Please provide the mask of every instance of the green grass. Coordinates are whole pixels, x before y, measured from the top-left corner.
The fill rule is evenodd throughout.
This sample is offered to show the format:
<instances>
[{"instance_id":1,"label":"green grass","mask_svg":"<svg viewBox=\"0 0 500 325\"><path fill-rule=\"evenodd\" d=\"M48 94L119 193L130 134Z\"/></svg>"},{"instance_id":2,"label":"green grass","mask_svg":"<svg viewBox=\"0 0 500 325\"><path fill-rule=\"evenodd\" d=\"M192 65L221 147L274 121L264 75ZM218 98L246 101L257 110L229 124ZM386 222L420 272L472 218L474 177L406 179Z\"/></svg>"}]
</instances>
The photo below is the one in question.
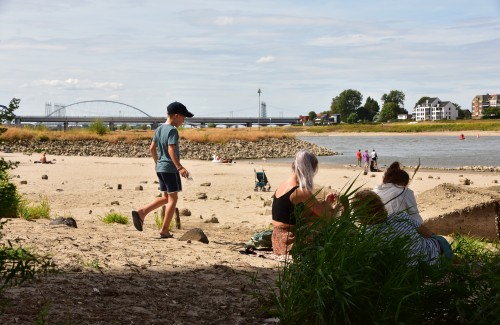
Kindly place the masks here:
<instances>
[{"instance_id":1,"label":"green grass","mask_svg":"<svg viewBox=\"0 0 500 325\"><path fill-rule=\"evenodd\" d=\"M298 217L295 245L292 250L293 262L286 264L280 271L277 291L269 292L268 313L280 319L281 324L469 324L497 324L500 316L500 253L498 243L483 244L473 239L459 235L454 236L453 246L456 259L452 262L443 258L436 265L430 266L422 262L414 266L409 266L405 239L388 243L386 239L369 233L361 226L357 215L347 206L339 218L317 221L312 225L306 224ZM339 198L346 203L354 191L349 188Z\"/></svg>"},{"instance_id":2,"label":"green grass","mask_svg":"<svg viewBox=\"0 0 500 325\"><path fill-rule=\"evenodd\" d=\"M162 215L157 211L154 212L154 218L156 227L159 231L162 227L164 218L164 215ZM176 218L172 218L172 219L169 226L169 231L173 229L174 225L174 219Z\"/></svg>"},{"instance_id":3,"label":"green grass","mask_svg":"<svg viewBox=\"0 0 500 325\"><path fill-rule=\"evenodd\" d=\"M116 212L107 212L104 217L101 219L104 223L109 224L115 223L120 224L128 224L129 222L129 218L120 213Z\"/></svg>"},{"instance_id":4,"label":"green grass","mask_svg":"<svg viewBox=\"0 0 500 325\"><path fill-rule=\"evenodd\" d=\"M50 211L51 209L48 200L47 196L40 196L40 201L37 203L30 203L26 197L21 197L18 208L18 215L22 218L27 220L44 219L50 219Z\"/></svg>"},{"instance_id":5,"label":"green grass","mask_svg":"<svg viewBox=\"0 0 500 325\"><path fill-rule=\"evenodd\" d=\"M98 259L95 259L91 260L85 261L82 263L84 267L94 270L99 271L101 268L99 264L99 260Z\"/></svg>"}]
</instances>

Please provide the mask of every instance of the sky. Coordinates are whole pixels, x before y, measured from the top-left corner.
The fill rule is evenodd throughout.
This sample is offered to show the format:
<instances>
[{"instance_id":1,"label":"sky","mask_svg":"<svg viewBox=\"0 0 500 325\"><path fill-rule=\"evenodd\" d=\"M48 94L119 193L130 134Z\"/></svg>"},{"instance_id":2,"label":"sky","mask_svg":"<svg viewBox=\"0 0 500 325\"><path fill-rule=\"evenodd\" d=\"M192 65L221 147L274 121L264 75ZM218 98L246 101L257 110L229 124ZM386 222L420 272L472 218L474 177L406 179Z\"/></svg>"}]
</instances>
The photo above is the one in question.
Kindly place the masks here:
<instances>
[{"instance_id":1,"label":"sky","mask_svg":"<svg viewBox=\"0 0 500 325\"><path fill-rule=\"evenodd\" d=\"M82 101L95 100L115 101L136 107L152 116L165 116L167 104L179 100L198 117L256 117L259 113L259 101L266 102L268 117L290 117L329 110L333 98L346 89L358 90L363 96L363 104L369 96L382 104L381 97L392 90L400 90L406 94L405 107L411 114L416 102L423 96L435 97L458 104L468 110L475 95L500 93L500 0L408 0L404 1L334 0L182 0L107 0L0 0L0 105L8 105L12 97L21 99L17 115L45 115L45 102L68 105Z\"/></svg>"}]
</instances>

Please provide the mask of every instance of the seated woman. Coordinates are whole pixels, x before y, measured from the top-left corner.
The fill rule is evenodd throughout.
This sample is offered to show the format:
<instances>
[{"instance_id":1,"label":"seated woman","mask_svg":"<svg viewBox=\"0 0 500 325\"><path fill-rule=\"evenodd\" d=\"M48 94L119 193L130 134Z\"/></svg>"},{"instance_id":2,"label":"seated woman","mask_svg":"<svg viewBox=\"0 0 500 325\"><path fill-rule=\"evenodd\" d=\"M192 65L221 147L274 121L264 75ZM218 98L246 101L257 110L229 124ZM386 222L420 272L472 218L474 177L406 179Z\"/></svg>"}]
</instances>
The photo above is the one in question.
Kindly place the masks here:
<instances>
[{"instance_id":1,"label":"seated woman","mask_svg":"<svg viewBox=\"0 0 500 325\"><path fill-rule=\"evenodd\" d=\"M314 196L314 192L313 178L317 171L318 167L318 161L315 155L305 150L299 150L296 154L294 162L292 164L292 171L289 177L282 183L278 187L273 197L272 210L272 222L273 226L272 241L273 252L278 256L286 256L292 248L295 237L294 230L295 230L296 220L294 212L296 207L304 207L307 214L313 217L329 216L333 213L334 209L333 205L337 200L336 194L330 193L326 196L325 201L319 201Z\"/></svg>"},{"instance_id":2,"label":"seated woman","mask_svg":"<svg viewBox=\"0 0 500 325\"><path fill-rule=\"evenodd\" d=\"M361 224L367 227L367 230L371 233L382 235L388 240L394 240L397 238L406 237L409 241L409 251L410 265L415 265L419 259L429 264L435 264L439 256L449 249L449 255L452 251L446 241L448 248L441 249L441 245L447 240L440 236L436 236L414 219L405 211L389 215L382 200L375 192L368 190L361 190L356 192L352 200L352 208L358 217Z\"/></svg>"},{"instance_id":3,"label":"seated woman","mask_svg":"<svg viewBox=\"0 0 500 325\"><path fill-rule=\"evenodd\" d=\"M385 207L390 215L404 210L416 221L420 224L422 224L423 220L419 212L414 192L410 189L408 187L410 179L409 175L406 171L402 170L399 162L395 161L386 170L383 177L382 184L374 188L374 192L378 195L385 204Z\"/></svg>"}]
</instances>

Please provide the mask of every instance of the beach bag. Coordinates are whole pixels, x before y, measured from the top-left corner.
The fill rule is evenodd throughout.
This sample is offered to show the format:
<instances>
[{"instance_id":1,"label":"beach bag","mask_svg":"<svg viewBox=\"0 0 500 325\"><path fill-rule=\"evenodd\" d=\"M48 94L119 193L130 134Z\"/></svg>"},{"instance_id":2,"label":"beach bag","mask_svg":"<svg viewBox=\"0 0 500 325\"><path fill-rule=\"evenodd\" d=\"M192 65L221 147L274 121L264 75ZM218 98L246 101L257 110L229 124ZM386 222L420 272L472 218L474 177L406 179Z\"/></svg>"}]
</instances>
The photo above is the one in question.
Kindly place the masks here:
<instances>
[{"instance_id":1,"label":"beach bag","mask_svg":"<svg viewBox=\"0 0 500 325\"><path fill-rule=\"evenodd\" d=\"M272 248L272 230L266 230L264 231L255 233L251 238L246 244L246 248L252 247L256 249L263 250L271 250Z\"/></svg>"}]
</instances>

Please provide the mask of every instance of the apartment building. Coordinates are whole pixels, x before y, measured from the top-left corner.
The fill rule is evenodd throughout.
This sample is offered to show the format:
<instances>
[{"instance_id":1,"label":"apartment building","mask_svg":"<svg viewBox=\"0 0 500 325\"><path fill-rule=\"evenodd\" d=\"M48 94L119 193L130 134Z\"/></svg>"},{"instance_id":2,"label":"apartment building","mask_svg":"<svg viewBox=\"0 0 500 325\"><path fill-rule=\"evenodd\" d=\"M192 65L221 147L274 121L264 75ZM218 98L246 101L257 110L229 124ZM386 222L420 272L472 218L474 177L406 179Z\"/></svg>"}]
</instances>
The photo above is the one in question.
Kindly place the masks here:
<instances>
[{"instance_id":1,"label":"apartment building","mask_svg":"<svg viewBox=\"0 0 500 325\"><path fill-rule=\"evenodd\" d=\"M479 95L475 96L472 102L472 119L481 119L483 116L483 109L491 107L498 108L500 108L500 102L499 95L495 94L489 95L491 94L488 94L484 95Z\"/></svg>"},{"instance_id":2,"label":"apartment building","mask_svg":"<svg viewBox=\"0 0 500 325\"><path fill-rule=\"evenodd\" d=\"M415 121L452 120L456 120L458 116L458 109L454 104L449 101L442 101L436 97L434 98L429 98L425 103L417 105L414 110Z\"/></svg>"}]
</instances>

